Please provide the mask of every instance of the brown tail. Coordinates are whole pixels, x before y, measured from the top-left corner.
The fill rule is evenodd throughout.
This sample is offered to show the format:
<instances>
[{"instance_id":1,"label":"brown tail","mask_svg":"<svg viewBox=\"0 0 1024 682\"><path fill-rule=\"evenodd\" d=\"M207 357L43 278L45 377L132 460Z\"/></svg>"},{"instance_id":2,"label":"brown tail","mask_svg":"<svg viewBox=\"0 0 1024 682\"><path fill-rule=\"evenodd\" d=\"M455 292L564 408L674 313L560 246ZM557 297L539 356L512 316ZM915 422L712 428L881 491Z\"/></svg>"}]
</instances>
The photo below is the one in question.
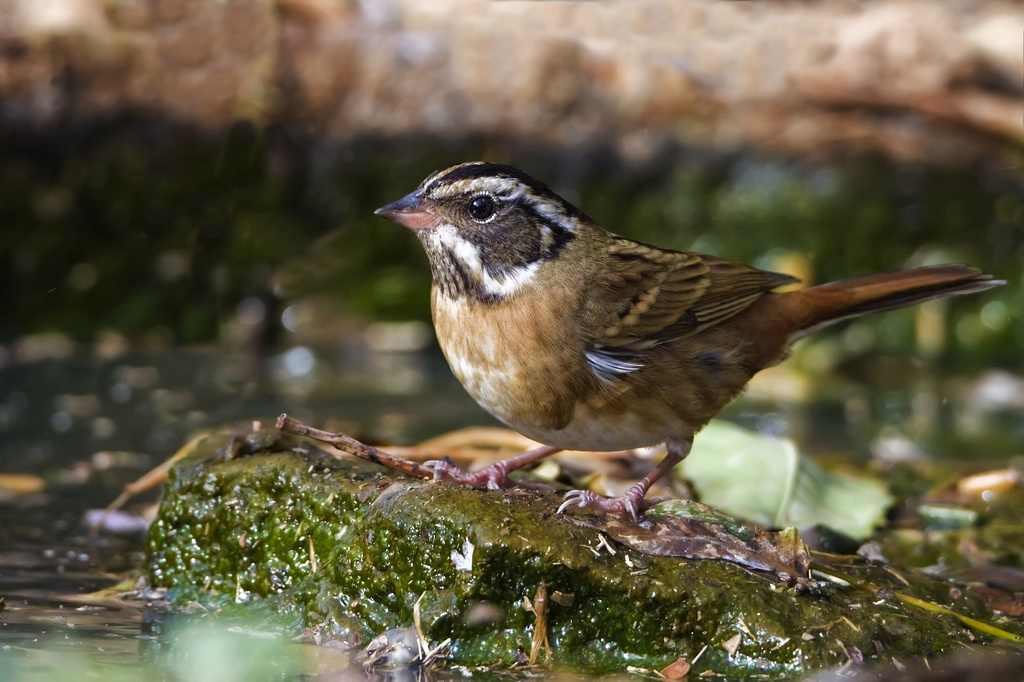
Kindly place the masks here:
<instances>
[{"instance_id":1,"label":"brown tail","mask_svg":"<svg viewBox=\"0 0 1024 682\"><path fill-rule=\"evenodd\" d=\"M805 311L797 317L800 323L794 339L827 325L855 316L895 309L938 298L976 293L1006 284L978 270L964 265L936 265L916 268L898 272L877 274L821 285L791 294L794 306L789 309Z\"/></svg>"}]
</instances>

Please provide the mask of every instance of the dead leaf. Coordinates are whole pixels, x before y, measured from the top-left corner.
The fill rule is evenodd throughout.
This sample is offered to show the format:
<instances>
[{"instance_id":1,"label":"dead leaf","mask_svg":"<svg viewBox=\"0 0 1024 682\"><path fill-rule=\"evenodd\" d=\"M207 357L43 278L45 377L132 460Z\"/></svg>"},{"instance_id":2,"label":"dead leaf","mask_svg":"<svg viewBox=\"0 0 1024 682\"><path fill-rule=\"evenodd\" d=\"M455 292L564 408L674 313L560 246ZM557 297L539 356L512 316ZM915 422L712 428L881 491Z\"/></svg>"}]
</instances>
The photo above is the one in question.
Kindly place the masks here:
<instances>
[{"instance_id":1,"label":"dead leaf","mask_svg":"<svg viewBox=\"0 0 1024 682\"><path fill-rule=\"evenodd\" d=\"M650 510L637 522L616 516L565 517L572 522L602 531L627 547L649 555L697 559L713 559L729 561L753 570L768 572L791 584L804 584L809 578L810 554L795 529L773 532L753 530L712 508L690 500L679 500L658 505Z\"/></svg>"},{"instance_id":2,"label":"dead leaf","mask_svg":"<svg viewBox=\"0 0 1024 682\"><path fill-rule=\"evenodd\" d=\"M548 601L548 592L546 583L540 582L532 604L532 610L536 617L535 625L528 662L531 667L535 664L542 648L545 653L545 661L549 666L551 662L551 650L548 638L547 629Z\"/></svg>"},{"instance_id":3,"label":"dead leaf","mask_svg":"<svg viewBox=\"0 0 1024 682\"><path fill-rule=\"evenodd\" d=\"M682 656L675 661L664 668L659 672L663 677L669 680L678 680L684 678L688 673L691 666Z\"/></svg>"},{"instance_id":4,"label":"dead leaf","mask_svg":"<svg viewBox=\"0 0 1024 682\"><path fill-rule=\"evenodd\" d=\"M981 599L989 609L1011 617L1018 617L1024 614L1024 604L1012 593L998 588L985 585L973 585L967 589L973 595Z\"/></svg>"},{"instance_id":5,"label":"dead leaf","mask_svg":"<svg viewBox=\"0 0 1024 682\"><path fill-rule=\"evenodd\" d=\"M742 639L741 633L737 633L732 637L724 642L722 645L724 650L731 656L735 655L741 643Z\"/></svg>"},{"instance_id":6,"label":"dead leaf","mask_svg":"<svg viewBox=\"0 0 1024 682\"><path fill-rule=\"evenodd\" d=\"M967 476L959 480L956 485L957 490L960 494L971 497L980 497L987 493L1004 493L1020 484L1020 473L1014 468L1006 468Z\"/></svg>"}]
</instances>

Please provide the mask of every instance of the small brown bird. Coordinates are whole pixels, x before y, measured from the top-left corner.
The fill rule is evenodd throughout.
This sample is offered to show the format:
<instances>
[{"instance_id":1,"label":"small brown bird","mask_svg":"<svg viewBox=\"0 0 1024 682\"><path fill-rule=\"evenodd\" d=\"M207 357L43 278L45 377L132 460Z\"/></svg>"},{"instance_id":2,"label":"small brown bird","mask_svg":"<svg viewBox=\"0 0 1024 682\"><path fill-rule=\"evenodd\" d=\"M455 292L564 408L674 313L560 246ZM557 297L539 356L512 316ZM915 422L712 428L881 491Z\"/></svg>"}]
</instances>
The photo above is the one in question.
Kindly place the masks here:
<instances>
[{"instance_id":1,"label":"small brown bird","mask_svg":"<svg viewBox=\"0 0 1024 682\"><path fill-rule=\"evenodd\" d=\"M539 181L509 166L479 162L461 164L432 174L412 193L375 213L414 231L426 249L433 276L432 313L438 341L455 375L480 405L513 429L546 445L470 475L444 462L433 462L435 478L496 488L506 485L508 473L562 449L609 451L667 443L667 457L620 498L608 499L587 491L570 491L559 511L572 504L638 516L650 485L688 455L695 433L741 392L754 374L785 359L792 341L815 329L854 316L893 309L936 298L980 292L1004 283L964 265L941 265L867 276L787 293L771 291L798 279L703 254L662 249L610 234Z\"/></svg>"}]
</instances>

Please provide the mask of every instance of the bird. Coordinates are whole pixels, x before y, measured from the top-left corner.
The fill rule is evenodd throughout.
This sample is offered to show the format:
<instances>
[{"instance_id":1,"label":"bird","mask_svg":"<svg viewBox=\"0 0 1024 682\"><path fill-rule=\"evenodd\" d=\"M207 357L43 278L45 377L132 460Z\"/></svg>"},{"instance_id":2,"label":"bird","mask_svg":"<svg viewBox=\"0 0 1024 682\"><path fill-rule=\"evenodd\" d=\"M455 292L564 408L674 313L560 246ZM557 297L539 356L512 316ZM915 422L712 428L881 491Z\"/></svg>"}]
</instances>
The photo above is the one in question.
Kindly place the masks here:
<instances>
[{"instance_id":1,"label":"bird","mask_svg":"<svg viewBox=\"0 0 1024 682\"><path fill-rule=\"evenodd\" d=\"M895 309L933 299L981 292L1005 283L967 265L936 265L858 277L793 291L775 291L800 280L706 254L661 248L610 233L543 183L510 166L480 161L463 163L429 174L413 192L376 210L375 214L413 231L424 247L432 274L431 311L437 339L454 375L482 407L509 427L544 445L471 474L445 460L428 463L435 479L496 489L509 485L508 474L561 450L614 451L665 444L666 454L648 475L614 499L581 489L568 492L557 512L576 506L591 508L600 514L627 514L635 520L653 503L645 498L651 485L689 454L695 434L742 392L754 374L785 359L793 342L813 330L856 316Z\"/></svg>"}]
</instances>

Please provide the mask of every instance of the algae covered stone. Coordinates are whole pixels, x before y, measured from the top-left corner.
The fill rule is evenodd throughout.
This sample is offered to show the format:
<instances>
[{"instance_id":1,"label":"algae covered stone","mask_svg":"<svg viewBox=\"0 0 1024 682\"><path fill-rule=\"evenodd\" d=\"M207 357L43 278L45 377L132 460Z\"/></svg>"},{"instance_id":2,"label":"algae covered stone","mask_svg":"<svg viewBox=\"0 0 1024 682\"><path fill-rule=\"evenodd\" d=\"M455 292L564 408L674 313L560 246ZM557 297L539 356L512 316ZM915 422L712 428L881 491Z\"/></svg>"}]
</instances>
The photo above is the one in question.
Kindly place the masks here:
<instances>
[{"instance_id":1,"label":"algae covered stone","mask_svg":"<svg viewBox=\"0 0 1024 682\"><path fill-rule=\"evenodd\" d=\"M287 616L284 626L359 645L388 629L412 625L414 604L419 600L425 636L434 643L450 638L452 662L468 666L511 667L529 650L538 619L529 603L543 583L551 595L545 619L553 666L596 672L638 667L659 669L681 657L691 660L704 649L693 670L732 675L764 674L781 678L855 660L889 666L985 643L990 638L970 631L954 616L909 607L894 595L898 592L984 618L976 603L962 597L952 604L948 584L913 575L908 586L890 572L855 559L826 560L825 571L845 578L795 590L769 573L755 573L729 562L648 555L622 545L590 515L556 515L559 493L517 490L487 491L397 477L365 461L335 458L304 441L264 431L247 436L215 435L202 439L172 471L163 502L148 538L150 582L166 588L177 606L197 601L207 606L255 602Z\"/></svg>"}]
</instances>

